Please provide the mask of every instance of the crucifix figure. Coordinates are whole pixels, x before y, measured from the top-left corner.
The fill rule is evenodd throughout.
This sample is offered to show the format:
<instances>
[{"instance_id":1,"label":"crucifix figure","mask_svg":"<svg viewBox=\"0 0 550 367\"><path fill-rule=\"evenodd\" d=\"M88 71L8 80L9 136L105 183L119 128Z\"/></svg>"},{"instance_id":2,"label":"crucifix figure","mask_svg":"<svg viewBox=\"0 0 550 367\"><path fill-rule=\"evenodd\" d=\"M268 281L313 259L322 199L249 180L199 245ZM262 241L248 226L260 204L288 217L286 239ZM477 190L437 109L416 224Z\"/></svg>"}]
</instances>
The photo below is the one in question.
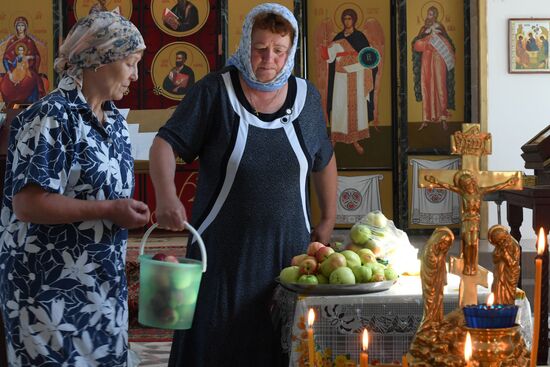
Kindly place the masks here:
<instances>
[{"instance_id":1,"label":"crucifix figure","mask_svg":"<svg viewBox=\"0 0 550 367\"><path fill-rule=\"evenodd\" d=\"M461 256L463 263L459 266L462 272L459 302L462 305L477 304L477 284L484 282L478 275L478 257L480 222L480 208L483 195L487 193L504 189L521 189L521 172L498 172L482 171L475 173L469 170L421 170L421 187L442 188L455 192L461 196L461 212L462 216L461 227Z\"/></svg>"},{"instance_id":2,"label":"crucifix figure","mask_svg":"<svg viewBox=\"0 0 550 367\"><path fill-rule=\"evenodd\" d=\"M468 170L460 170L455 173L453 179L453 184L442 181L432 175L424 175L425 181L429 183L430 187L441 188L452 191L461 195L462 210L461 241L461 252L465 260L463 272L464 275L475 275L477 271L478 259L479 231L481 201L484 194L515 186L520 179L515 175L502 182L498 182L488 186L480 186L474 173Z\"/></svg>"}]
</instances>

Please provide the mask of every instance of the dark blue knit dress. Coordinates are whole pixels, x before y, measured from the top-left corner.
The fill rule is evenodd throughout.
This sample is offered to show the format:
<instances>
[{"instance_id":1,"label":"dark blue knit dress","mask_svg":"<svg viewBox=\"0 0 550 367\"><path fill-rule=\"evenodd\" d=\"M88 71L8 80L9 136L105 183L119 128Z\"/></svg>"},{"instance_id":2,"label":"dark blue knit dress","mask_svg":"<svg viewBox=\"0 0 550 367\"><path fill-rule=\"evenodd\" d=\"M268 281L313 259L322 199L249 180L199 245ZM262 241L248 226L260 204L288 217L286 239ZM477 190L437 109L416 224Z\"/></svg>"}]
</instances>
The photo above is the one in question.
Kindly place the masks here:
<instances>
[{"instance_id":1,"label":"dark blue knit dress","mask_svg":"<svg viewBox=\"0 0 550 367\"><path fill-rule=\"evenodd\" d=\"M279 339L271 324L269 305L275 278L283 267L288 266L292 257L305 251L310 237L308 190L308 177L312 170L322 170L330 160L333 151L328 137L318 92L310 83L298 78L290 77L288 95L282 110L270 115L254 114L240 87L236 69L228 68L201 79L180 104L172 117L159 132L159 136L167 140L181 157L190 162L198 156L200 160L199 180L193 208L192 223L204 239L208 257L208 269L202 279L193 326L189 331L176 331L169 366L266 366L279 364ZM198 246L192 243L188 248L188 257L200 258Z\"/></svg>"}]
</instances>

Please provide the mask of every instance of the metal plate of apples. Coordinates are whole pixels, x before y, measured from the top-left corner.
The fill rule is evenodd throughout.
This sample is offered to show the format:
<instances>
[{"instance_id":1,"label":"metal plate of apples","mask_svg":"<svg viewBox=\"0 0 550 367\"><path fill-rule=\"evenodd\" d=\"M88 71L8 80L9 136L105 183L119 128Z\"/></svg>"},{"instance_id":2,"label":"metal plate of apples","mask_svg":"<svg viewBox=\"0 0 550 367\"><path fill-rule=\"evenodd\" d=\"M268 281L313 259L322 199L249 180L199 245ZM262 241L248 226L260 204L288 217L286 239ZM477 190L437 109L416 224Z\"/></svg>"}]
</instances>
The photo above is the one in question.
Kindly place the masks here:
<instances>
[{"instance_id":1,"label":"metal plate of apples","mask_svg":"<svg viewBox=\"0 0 550 367\"><path fill-rule=\"evenodd\" d=\"M332 248L318 242L310 242L306 253L294 256L291 261L291 265L282 269L276 280L285 288L300 293L327 295L333 295L356 294L378 292L389 289L396 281L398 277L397 271L385 261L378 259L370 249L364 248L353 250L349 249L337 252Z\"/></svg>"},{"instance_id":2,"label":"metal plate of apples","mask_svg":"<svg viewBox=\"0 0 550 367\"><path fill-rule=\"evenodd\" d=\"M395 280L391 280L368 283L346 284L316 284L294 283L286 283L281 281L278 276L275 280L285 288L296 293L314 295L344 295L361 294L379 292L387 290L397 281Z\"/></svg>"}]
</instances>

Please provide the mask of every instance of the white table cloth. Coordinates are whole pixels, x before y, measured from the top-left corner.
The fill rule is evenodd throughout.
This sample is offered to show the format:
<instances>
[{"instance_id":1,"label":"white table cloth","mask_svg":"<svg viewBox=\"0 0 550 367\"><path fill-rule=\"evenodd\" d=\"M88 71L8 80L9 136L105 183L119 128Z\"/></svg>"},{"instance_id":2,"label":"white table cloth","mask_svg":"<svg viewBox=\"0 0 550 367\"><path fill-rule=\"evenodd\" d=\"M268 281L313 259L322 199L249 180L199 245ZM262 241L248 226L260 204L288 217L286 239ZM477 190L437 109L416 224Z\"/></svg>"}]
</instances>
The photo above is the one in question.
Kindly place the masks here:
<instances>
[{"instance_id":1,"label":"white table cloth","mask_svg":"<svg viewBox=\"0 0 550 367\"><path fill-rule=\"evenodd\" d=\"M274 315L282 328L282 348L289 353L290 366L303 367L307 358L307 313L310 307L314 309L317 318L313 326L317 356L344 366L347 361L358 361L361 347L361 334L365 326L369 331L369 357L371 361L377 360L383 363L401 362L401 358L407 352L421 320L423 311L423 307L420 276L402 276L390 289L382 292L354 295L325 296L301 295L285 289L281 286L277 288L274 299L278 312ZM458 299L459 277L448 273L448 283L444 291L444 309L445 315L458 307ZM515 302L519 305L518 322L522 327L524 337L529 347L532 333L530 304L526 297ZM490 290L478 286L478 302L485 302ZM489 284L493 281L490 275Z\"/></svg>"}]
</instances>

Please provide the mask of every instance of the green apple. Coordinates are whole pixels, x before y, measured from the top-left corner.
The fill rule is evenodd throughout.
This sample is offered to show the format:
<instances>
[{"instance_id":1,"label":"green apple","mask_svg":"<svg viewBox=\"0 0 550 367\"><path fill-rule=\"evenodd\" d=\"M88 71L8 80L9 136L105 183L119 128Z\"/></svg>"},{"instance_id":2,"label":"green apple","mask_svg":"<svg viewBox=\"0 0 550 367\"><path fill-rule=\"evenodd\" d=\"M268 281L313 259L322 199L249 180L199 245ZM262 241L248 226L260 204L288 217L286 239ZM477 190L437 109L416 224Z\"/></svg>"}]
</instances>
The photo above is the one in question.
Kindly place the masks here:
<instances>
[{"instance_id":1,"label":"green apple","mask_svg":"<svg viewBox=\"0 0 550 367\"><path fill-rule=\"evenodd\" d=\"M371 280L372 282L376 282L385 280L385 266L379 263L369 263L366 265L372 268L372 275Z\"/></svg>"},{"instance_id":2,"label":"green apple","mask_svg":"<svg viewBox=\"0 0 550 367\"><path fill-rule=\"evenodd\" d=\"M388 280L393 280L397 279L398 275L398 273L391 267L386 267L386 268L384 271L385 279Z\"/></svg>"},{"instance_id":3,"label":"green apple","mask_svg":"<svg viewBox=\"0 0 550 367\"><path fill-rule=\"evenodd\" d=\"M385 280L384 275L383 273L373 273L371 280L371 282L378 282L383 281Z\"/></svg>"},{"instance_id":4,"label":"green apple","mask_svg":"<svg viewBox=\"0 0 550 367\"><path fill-rule=\"evenodd\" d=\"M336 269L330 274L329 281L330 284L355 284L356 280L353 271L348 267L340 267Z\"/></svg>"},{"instance_id":5,"label":"green apple","mask_svg":"<svg viewBox=\"0 0 550 367\"><path fill-rule=\"evenodd\" d=\"M297 283L304 284L318 284L318 280L316 276L315 275L303 274L298 278Z\"/></svg>"},{"instance_id":6,"label":"green apple","mask_svg":"<svg viewBox=\"0 0 550 367\"><path fill-rule=\"evenodd\" d=\"M340 253L336 252L328 256L328 258L321 263L320 270L325 277L330 278L331 273L336 269L340 267L346 267L347 263L346 257Z\"/></svg>"},{"instance_id":7,"label":"green apple","mask_svg":"<svg viewBox=\"0 0 550 367\"><path fill-rule=\"evenodd\" d=\"M337 252L342 251L344 249L344 245L343 242L335 241L330 247L334 249Z\"/></svg>"},{"instance_id":8,"label":"green apple","mask_svg":"<svg viewBox=\"0 0 550 367\"><path fill-rule=\"evenodd\" d=\"M369 225L380 228L385 228L387 225L388 220L381 211L374 211L367 214L367 218L366 220Z\"/></svg>"},{"instance_id":9,"label":"green apple","mask_svg":"<svg viewBox=\"0 0 550 367\"><path fill-rule=\"evenodd\" d=\"M193 281L194 276L195 276L193 272L179 271L173 271L172 274L172 284L173 282L175 288L180 290L189 287Z\"/></svg>"},{"instance_id":10,"label":"green apple","mask_svg":"<svg viewBox=\"0 0 550 367\"><path fill-rule=\"evenodd\" d=\"M373 274L376 273L384 273L385 266L377 262L371 263L367 263L363 265L372 269Z\"/></svg>"},{"instance_id":11,"label":"green apple","mask_svg":"<svg viewBox=\"0 0 550 367\"><path fill-rule=\"evenodd\" d=\"M376 257L380 257L385 254L383 254L383 250L376 242L376 241L371 238L372 239L368 239L365 244L366 248L370 249L375 255Z\"/></svg>"},{"instance_id":12,"label":"green apple","mask_svg":"<svg viewBox=\"0 0 550 367\"><path fill-rule=\"evenodd\" d=\"M328 278L323 275L324 274L319 273L317 274L316 275L317 279L319 284L328 284L329 282Z\"/></svg>"},{"instance_id":13,"label":"green apple","mask_svg":"<svg viewBox=\"0 0 550 367\"><path fill-rule=\"evenodd\" d=\"M347 267L351 268L361 265L361 260L358 254L355 252L351 250L345 250L340 253L346 258Z\"/></svg>"},{"instance_id":14,"label":"green apple","mask_svg":"<svg viewBox=\"0 0 550 367\"><path fill-rule=\"evenodd\" d=\"M359 223L355 223L352 227L350 231L350 237L353 242L358 245L364 245L369 238L370 238L372 234L370 229L365 224Z\"/></svg>"},{"instance_id":15,"label":"green apple","mask_svg":"<svg viewBox=\"0 0 550 367\"><path fill-rule=\"evenodd\" d=\"M297 266L290 266L281 270L280 274L280 278L281 282L286 283L296 283L300 275L300 268Z\"/></svg>"},{"instance_id":16,"label":"green apple","mask_svg":"<svg viewBox=\"0 0 550 367\"><path fill-rule=\"evenodd\" d=\"M361 264L364 265L368 263L375 263L377 262L375 254L370 249L366 248L362 248L357 251L357 253L361 261Z\"/></svg>"},{"instance_id":17,"label":"green apple","mask_svg":"<svg viewBox=\"0 0 550 367\"><path fill-rule=\"evenodd\" d=\"M370 280L372 276L372 269L368 267L364 266L353 266L355 267L351 268L354 275L357 283L368 283Z\"/></svg>"},{"instance_id":18,"label":"green apple","mask_svg":"<svg viewBox=\"0 0 550 367\"><path fill-rule=\"evenodd\" d=\"M192 306L190 305L195 305L198 297L198 291L189 291L185 292L185 297L183 303L185 305ZM197 288L198 290L198 285Z\"/></svg>"}]
</instances>

